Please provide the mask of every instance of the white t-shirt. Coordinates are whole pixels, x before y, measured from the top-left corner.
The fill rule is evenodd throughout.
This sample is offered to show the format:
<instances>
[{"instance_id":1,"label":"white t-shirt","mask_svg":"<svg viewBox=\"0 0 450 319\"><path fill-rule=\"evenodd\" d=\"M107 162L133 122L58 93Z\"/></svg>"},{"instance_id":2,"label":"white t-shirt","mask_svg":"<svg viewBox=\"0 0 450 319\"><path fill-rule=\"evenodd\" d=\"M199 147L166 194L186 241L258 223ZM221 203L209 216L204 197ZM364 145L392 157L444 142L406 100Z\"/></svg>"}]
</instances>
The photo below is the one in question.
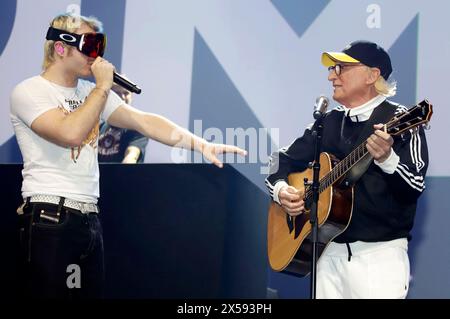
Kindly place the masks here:
<instances>
[{"instance_id":1,"label":"white t-shirt","mask_svg":"<svg viewBox=\"0 0 450 319\"><path fill-rule=\"evenodd\" d=\"M24 161L22 192L23 198L37 194L54 195L61 196L75 200L91 203L96 203L99 196L99 170L97 156L98 130L98 123L80 147L72 148L65 148L50 142L39 136L31 130L31 125L35 119L47 111L58 107L64 112L71 112L77 109L84 101L94 87L94 83L84 80L78 80L77 87L73 88L62 87L51 82L40 76L35 76L22 82L15 87L11 95L10 106L10 116ZM118 107L124 103L116 93L110 91L104 110L101 116L102 120L106 120ZM73 129L67 126L67 130Z\"/></svg>"}]
</instances>

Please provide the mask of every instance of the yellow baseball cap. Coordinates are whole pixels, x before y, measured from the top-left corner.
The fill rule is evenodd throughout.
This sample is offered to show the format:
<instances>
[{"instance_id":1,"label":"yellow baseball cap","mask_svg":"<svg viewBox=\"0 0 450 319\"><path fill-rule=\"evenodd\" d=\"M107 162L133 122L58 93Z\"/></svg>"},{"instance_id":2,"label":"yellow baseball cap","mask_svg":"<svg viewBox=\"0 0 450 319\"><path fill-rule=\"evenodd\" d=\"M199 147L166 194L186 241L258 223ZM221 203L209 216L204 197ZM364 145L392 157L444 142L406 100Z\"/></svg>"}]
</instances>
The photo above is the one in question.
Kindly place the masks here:
<instances>
[{"instance_id":1,"label":"yellow baseball cap","mask_svg":"<svg viewBox=\"0 0 450 319\"><path fill-rule=\"evenodd\" d=\"M340 52L326 52L322 53L322 64L327 67L333 66L337 63L361 63L370 67L375 67L379 69L382 77L387 80L392 72L392 64L389 55L382 47L375 43L362 40L352 42L348 45Z\"/></svg>"},{"instance_id":2,"label":"yellow baseball cap","mask_svg":"<svg viewBox=\"0 0 450 319\"><path fill-rule=\"evenodd\" d=\"M339 62L348 63L359 63L361 62L357 60L346 54L342 52L323 52L321 60L323 65L327 67L333 66L337 63Z\"/></svg>"}]
</instances>

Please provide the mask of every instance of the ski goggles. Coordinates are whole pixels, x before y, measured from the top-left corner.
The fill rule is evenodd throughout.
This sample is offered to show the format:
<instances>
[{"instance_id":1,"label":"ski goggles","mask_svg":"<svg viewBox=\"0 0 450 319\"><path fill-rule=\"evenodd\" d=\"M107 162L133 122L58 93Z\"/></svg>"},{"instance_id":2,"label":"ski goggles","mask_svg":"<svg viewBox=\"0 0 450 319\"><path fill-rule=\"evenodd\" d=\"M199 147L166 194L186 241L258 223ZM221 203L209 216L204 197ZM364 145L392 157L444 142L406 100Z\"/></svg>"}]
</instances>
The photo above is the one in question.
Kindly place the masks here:
<instances>
[{"instance_id":1,"label":"ski goggles","mask_svg":"<svg viewBox=\"0 0 450 319\"><path fill-rule=\"evenodd\" d=\"M62 30L51 27L49 27L45 40L62 41L68 45L76 47L80 52L89 57L94 58L98 57L98 56L102 57L105 51L106 45L106 35L102 33L90 33L78 34L72 33Z\"/></svg>"}]
</instances>

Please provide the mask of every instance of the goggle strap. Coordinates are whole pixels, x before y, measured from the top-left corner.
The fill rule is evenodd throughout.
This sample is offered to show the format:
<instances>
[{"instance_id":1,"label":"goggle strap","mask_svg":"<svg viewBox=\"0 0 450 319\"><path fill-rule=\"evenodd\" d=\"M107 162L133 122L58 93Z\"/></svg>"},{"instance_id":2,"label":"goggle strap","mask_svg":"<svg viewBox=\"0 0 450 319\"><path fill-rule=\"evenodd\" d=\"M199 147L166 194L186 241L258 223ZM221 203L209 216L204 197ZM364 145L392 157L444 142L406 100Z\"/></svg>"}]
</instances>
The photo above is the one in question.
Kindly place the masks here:
<instances>
[{"instance_id":1,"label":"goggle strap","mask_svg":"<svg viewBox=\"0 0 450 319\"><path fill-rule=\"evenodd\" d=\"M73 46L78 47L80 46L82 42L80 41L82 37L82 35L80 35L72 33L62 30L51 27L49 27L49 28L46 35L46 40L61 41L62 41L67 44Z\"/></svg>"}]
</instances>

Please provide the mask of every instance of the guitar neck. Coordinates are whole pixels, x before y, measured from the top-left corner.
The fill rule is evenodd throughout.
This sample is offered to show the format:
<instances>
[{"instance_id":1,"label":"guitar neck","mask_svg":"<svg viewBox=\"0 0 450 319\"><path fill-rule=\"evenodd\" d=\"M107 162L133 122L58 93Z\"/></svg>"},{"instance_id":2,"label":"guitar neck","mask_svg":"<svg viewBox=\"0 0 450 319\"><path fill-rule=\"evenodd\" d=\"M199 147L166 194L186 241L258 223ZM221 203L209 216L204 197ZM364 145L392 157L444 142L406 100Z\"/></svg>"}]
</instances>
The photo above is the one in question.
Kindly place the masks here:
<instances>
[{"instance_id":1,"label":"guitar neck","mask_svg":"<svg viewBox=\"0 0 450 319\"><path fill-rule=\"evenodd\" d=\"M366 141L364 141L349 154L341 161L327 174L320 180L320 192L324 191L327 188L332 185L341 178L355 165L369 154L367 149L365 145L366 145Z\"/></svg>"},{"instance_id":2,"label":"guitar neck","mask_svg":"<svg viewBox=\"0 0 450 319\"><path fill-rule=\"evenodd\" d=\"M327 174L320 179L319 193L321 193L327 189L328 187L332 185L342 177L355 165L366 156L370 156L365 146L366 142L364 141L349 154L341 161ZM312 187L308 186L305 190L305 201L312 200Z\"/></svg>"}]
</instances>

